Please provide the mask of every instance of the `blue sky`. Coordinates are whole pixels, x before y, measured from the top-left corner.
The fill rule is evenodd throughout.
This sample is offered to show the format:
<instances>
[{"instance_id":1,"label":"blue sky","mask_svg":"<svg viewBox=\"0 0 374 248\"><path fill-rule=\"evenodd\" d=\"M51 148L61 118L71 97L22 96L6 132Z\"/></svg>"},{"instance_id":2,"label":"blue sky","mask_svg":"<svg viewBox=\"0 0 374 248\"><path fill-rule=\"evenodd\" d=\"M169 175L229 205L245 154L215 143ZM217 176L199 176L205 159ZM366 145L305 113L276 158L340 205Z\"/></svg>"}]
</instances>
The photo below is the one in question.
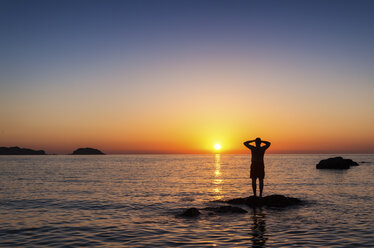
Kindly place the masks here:
<instances>
[{"instance_id":1,"label":"blue sky","mask_svg":"<svg viewBox=\"0 0 374 248\"><path fill-rule=\"evenodd\" d=\"M0 18L0 27L3 35L0 43L2 76L11 76L22 70L68 69L79 64L95 64L95 60L110 60L115 64L117 60L130 60L143 56L149 58L163 56L172 56L187 50L202 52L211 49L226 52L252 52L265 56L270 53L276 56L286 56L290 54L313 56L317 53L339 63L348 60L353 64L370 69L373 65L373 53L372 44L374 43L373 24L374 3L369 1L205 1L141 1L1 1Z\"/></svg>"}]
</instances>

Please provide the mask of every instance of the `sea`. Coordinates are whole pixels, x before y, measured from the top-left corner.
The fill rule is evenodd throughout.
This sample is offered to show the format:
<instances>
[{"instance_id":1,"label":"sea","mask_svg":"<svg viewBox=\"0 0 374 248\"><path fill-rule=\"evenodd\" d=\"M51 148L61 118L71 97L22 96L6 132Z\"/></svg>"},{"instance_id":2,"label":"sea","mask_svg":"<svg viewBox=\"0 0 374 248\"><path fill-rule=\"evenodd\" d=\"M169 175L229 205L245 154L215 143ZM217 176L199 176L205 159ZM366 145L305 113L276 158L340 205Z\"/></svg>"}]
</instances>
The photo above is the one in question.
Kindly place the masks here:
<instances>
[{"instance_id":1,"label":"sea","mask_svg":"<svg viewBox=\"0 0 374 248\"><path fill-rule=\"evenodd\" d=\"M211 154L207 155L57 155L31 156L0 156L0 247L213 247L374 247L374 155L344 154L343 158L350 158L361 164L346 170L318 170L315 165L322 159L333 157L340 154L304 154L286 155L266 154L265 159L265 178L264 195L279 194L298 198L304 201L303 205L284 208L261 208L253 209L241 206L249 212L245 214L203 214L196 218L183 218L176 216L189 207L203 208L216 205L218 200L250 196L252 192L250 177L250 155Z\"/></svg>"}]
</instances>

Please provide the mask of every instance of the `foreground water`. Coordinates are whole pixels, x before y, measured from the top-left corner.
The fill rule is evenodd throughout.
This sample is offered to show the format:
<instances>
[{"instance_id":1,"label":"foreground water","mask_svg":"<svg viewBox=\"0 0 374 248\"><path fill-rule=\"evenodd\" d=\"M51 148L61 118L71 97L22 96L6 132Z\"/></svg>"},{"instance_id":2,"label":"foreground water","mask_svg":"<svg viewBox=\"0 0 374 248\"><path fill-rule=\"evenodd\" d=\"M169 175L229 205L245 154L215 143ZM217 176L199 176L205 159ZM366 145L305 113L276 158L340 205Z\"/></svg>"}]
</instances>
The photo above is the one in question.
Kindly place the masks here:
<instances>
[{"instance_id":1,"label":"foreground water","mask_svg":"<svg viewBox=\"0 0 374 248\"><path fill-rule=\"evenodd\" d=\"M203 207L209 205L211 200L248 196L251 192L249 177L249 156L241 155L117 155L95 156L0 156L0 246L25 246L30 247L51 246L55 247L72 246L143 247L348 247L374 247L374 201L374 155L344 155L358 162L364 161L368 162L344 171L328 170L315 170L315 163L330 155L266 155L265 195L277 193L300 198L307 201L307 205L285 209L247 209L249 214L214 216L205 215L196 219L175 218L175 214L188 207Z\"/></svg>"}]
</instances>

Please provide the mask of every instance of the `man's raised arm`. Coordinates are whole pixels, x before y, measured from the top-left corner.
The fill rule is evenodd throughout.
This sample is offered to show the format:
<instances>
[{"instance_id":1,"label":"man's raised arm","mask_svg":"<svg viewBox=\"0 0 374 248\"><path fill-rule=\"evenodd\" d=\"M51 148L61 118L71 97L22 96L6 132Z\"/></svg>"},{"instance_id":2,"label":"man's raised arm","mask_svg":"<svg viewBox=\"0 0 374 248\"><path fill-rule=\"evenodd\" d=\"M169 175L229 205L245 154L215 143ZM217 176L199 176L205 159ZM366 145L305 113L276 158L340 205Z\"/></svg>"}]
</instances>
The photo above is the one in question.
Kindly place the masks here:
<instances>
[{"instance_id":1,"label":"man's raised arm","mask_svg":"<svg viewBox=\"0 0 374 248\"><path fill-rule=\"evenodd\" d=\"M246 147L250 149L254 148L254 146L250 145L250 143L256 141L254 140L249 140L251 141L247 141L243 143Z\"/></svg>"},{"instance_id":2,"label":"man's raised arm","mask_svg":"<svg viewBox=\"0 0 374 248\"><path fill-rule=\"evenodd\" d=\"M261 142L265 144L265 146L262 146L267 149L268 148L270 147L271 143L267 141L263 141Z\"/></svg>"}]
</instances>

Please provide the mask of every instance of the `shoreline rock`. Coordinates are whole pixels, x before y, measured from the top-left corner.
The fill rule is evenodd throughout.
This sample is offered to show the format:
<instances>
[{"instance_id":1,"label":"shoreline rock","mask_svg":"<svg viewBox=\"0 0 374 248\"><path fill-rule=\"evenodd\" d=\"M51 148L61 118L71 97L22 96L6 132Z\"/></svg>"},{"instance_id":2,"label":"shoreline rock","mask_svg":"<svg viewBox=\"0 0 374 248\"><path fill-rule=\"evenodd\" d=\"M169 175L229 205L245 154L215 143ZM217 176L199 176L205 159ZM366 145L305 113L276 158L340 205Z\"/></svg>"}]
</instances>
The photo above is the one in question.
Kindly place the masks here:
<instances>
[{"instance_id":1,"label":"shoreline rock","mask_svg":"<svg viewBox=\"0 0 374 248\"><path fill-rule=\"evenodd\" d=\"M238 207L228 206L220 206L218 207L208 207L201 209L204 210L220 214L233 213L245 213L249 212L243 209Z\"/></svg>"},{"instance_id":2,"label":"shoreline rock","mask_svg":"<svg viewBox=\"0 0 374 248\"><path fill-rule=\"evenodd\" d=\"M187 209L186 209L181 213L176 216L179 217L194 218L200 216L201 213L200 212L197 208L189 208Z\"/></svg>"},{"instance_id":3,"label":"shoreline rock","mask_svg":"<svg viewBox=\"0 0 374 248\"><path fill-rule=\"evenodd\" d=\"M75 150L72 154L73 155L104 155L104 153L97 149L92 148L88 148L89 147L85 148L79 148Z\"/></svg>"},{"instance_id":4,"label":"shoreline rock","mask_svg":"<svg viewBox=\"0 0 374 248\"><path fill-rule=\"evenodd\" d=\"M356 162L350 159L345 159L341 157L333 157L335 158L331 158L325 159L320 161L316 166L317 169L348 169L352 166L356 166L360 165Z\"/></svg>"},{"instance_id":5,"label":"shoreline rock","mask_svg":"<svg viewBox=\"0 0 374 248\"><path fill-rule=\"evenodd\" d=\"M242 198L236 198L224 201L222 202L234 205L245 205L249 207L260 207L264 206L269 207L286 207L288 206L299 205L303 203L300 199L291 197L287 197L282 195L268 195L270 196L261 197L257 197L253 196Z\"/></svg>"},{"instance_id":6,"label":"shoreline rock","mask_svg":"<svg viewBox=\"0 0 374 248\"><path fill-rule=\"evenodd\" d=\"M17 147L0 147L0 155L44 155L46 154L44 150L34 150L27 148L22 148L15 146Z\"/></svg>"},{"instance_id":7,"label":"shoreline rock","mask_svg":"<svg viewBox=\"0 0 374 248\"><path fill-rule=\"evenodd\" d=\"M305 202L297 198L292 197L288 197L281 195L271 195L263 197L256 197L252 196L241 198L235 198L227 200L213 201L219 203L230 204L228 205L208 207L199 209L195 208L190 208L183 210L183 212L175 216L180 217L192 218L198 217L204 213L204 211L208 211L208 215L234 214L241 214L248 213L248 211L240 207L230 205L244 205L248 207L255 208L260 207L281 208L285 208L291 206L295 206L304 204Z\"/></svg>"}]
</instances>

